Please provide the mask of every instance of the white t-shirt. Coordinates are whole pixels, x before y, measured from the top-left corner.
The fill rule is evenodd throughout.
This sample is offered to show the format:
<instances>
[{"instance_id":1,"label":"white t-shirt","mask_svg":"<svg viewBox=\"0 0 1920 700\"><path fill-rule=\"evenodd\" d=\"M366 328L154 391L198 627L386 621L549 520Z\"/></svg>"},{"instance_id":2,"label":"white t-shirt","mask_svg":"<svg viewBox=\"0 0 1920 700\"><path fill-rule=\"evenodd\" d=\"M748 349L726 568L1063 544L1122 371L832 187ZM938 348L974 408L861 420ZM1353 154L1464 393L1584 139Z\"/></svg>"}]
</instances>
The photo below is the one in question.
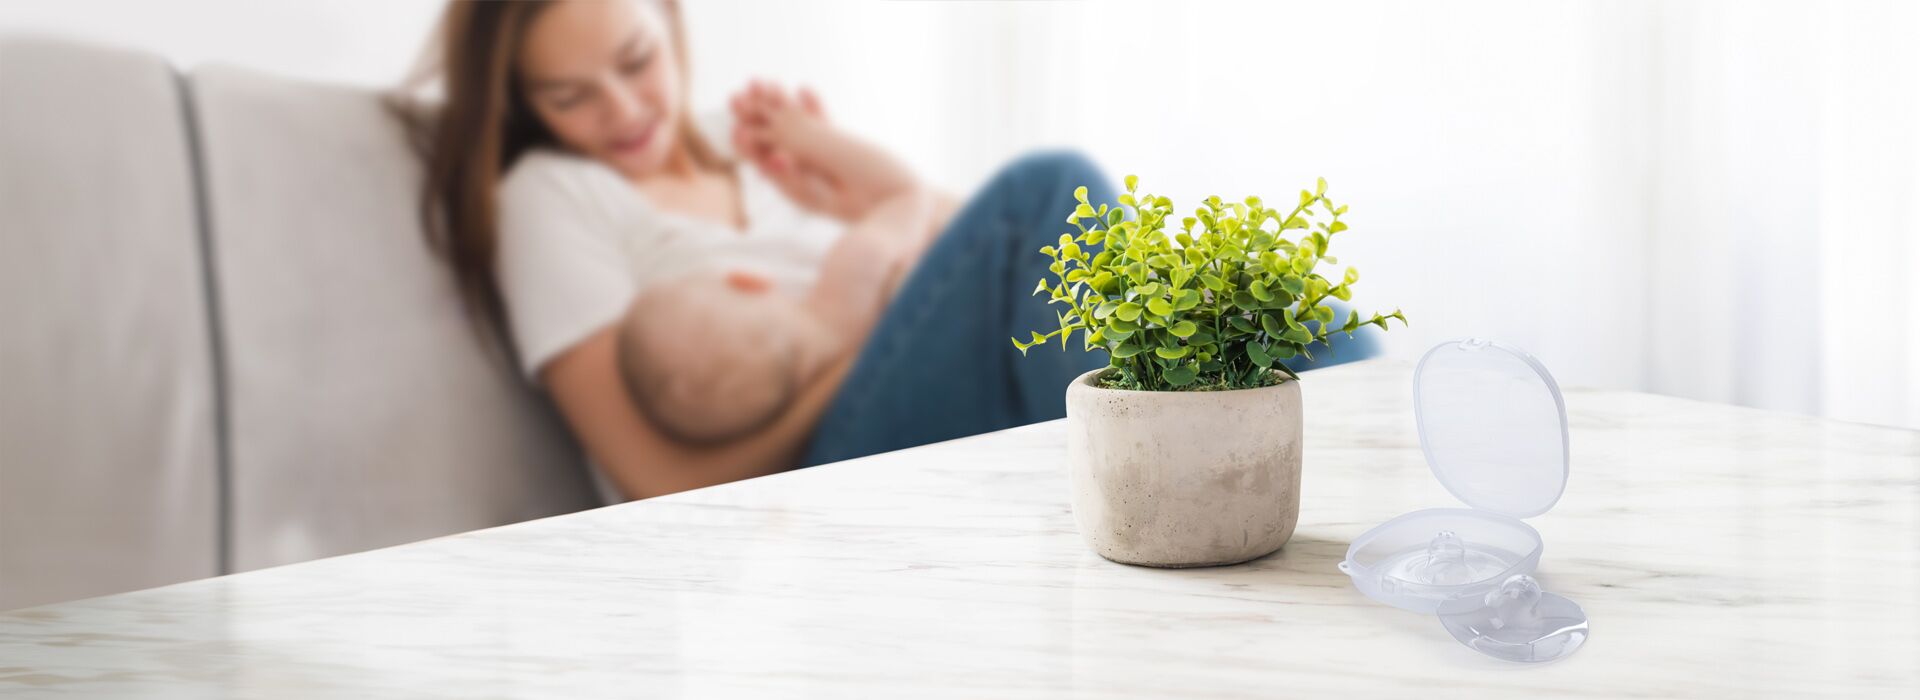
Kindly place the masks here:
<instances>
[{"instance_id":1,"label":"white t-shirt","mask_svg":"<svg viewBox=\"0 0 1920 700\"><path fill-rule=\"evenodd\" d=\"M736 167L747 227L744 233L724 224L659 209L617 171L595 160L552 149L538 148L522 155L500 183L496 274L523 371L532 379L549 360L615 321L647 285L700 270L751 267L769 275L782 290L799 295L816 281L824 254L845 228L837 222L803 211L747 163Z\"/></svg>"}]
</instances>

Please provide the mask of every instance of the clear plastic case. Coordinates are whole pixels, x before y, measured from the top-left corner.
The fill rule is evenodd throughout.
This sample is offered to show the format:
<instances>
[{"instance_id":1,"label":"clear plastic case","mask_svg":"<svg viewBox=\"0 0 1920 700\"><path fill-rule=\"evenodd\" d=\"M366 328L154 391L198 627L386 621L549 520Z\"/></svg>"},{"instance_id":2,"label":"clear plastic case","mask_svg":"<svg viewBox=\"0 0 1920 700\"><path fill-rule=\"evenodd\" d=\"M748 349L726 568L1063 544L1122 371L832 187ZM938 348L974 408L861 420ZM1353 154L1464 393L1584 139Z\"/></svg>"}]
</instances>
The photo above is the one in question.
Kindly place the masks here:
<instances>
[{"instance_id":1,"label":"clear plastic case","mask_svg":"<svg viewBox=\"0 0 1920 700\"><path fill-rule=\"evenodd\" d=\"M1547 661L1570 654L1584 642L1588 630L1585 615L1573 601L1542 591L1531 575L1541 559L1544 544L1538 532L1521 519L1550 511L1566 488L1570 464L1566 411L1560 389L1542 363L1518 348L1488 340L1470 339L1440 344L1425 353L1414 374L1415 413L1422 449L1437 480L1470 508L1439 508L1416 511L1391 519L1356 538L1339 568L1370 598L1396 607L1439 616L1457 639L1483 653L1513 661Z\"/></svg>"}]
</instances>

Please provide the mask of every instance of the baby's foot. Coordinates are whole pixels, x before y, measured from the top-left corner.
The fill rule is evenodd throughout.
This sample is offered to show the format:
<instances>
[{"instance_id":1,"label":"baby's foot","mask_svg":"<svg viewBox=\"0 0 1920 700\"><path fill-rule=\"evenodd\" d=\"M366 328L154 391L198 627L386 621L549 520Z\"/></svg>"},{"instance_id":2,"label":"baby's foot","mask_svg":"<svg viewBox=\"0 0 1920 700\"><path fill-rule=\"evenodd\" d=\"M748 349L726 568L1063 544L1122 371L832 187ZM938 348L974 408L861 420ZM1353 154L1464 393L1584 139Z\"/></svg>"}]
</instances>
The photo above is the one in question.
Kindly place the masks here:
<instances>
[{"instance_id":1,"label":"baby's foot","mask_svg":"<svg viewBox=\"0 0 1920 700\"><path fill-rule=\"evenodd\" d=\"M784 191L805 206L846 221L859 218L882 201L919 186L911 171L883 150L836 127L827 121L815 95L803 89L796 98L775 87L756 82L734 97L733 107L736 117L735 146Z\"/></svg>"}]
</instances>

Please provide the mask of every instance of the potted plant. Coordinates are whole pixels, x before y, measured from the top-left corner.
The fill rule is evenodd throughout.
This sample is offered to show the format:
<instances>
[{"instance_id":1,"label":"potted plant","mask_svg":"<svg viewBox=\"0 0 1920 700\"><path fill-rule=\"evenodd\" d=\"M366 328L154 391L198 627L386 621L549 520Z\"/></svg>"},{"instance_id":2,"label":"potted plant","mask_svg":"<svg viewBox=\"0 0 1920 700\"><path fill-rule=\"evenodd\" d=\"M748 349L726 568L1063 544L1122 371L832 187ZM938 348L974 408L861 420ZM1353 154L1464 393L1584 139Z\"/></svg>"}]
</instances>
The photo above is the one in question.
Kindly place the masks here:
<instances>
[{"instance_id":1,"label":"potted plant","mask_svg":"<svg viewBox=\"0 0 1920 700\"><path fill-rule=\"evenodd\" d=\"M1327 200L1324 178L1289 210L1269 208L1256 196L1234 204L1212 196L1169 235L1173 206L1169 198L1136 193L1137 177L1129 176L1117 206L1087 202L1086 187L1076 189L1077 206L1066 221L1078 229L1039 251L1055 261L1034 292L1066 306L1057 328L1013 342L1022 352L1058 337L1063 348L1076 331L1088 349L1105 349L1111 364L1078 377L1067 389L1068 451L1073 513L1080 530L1096 553L1115 561L1163 568L1235 564L1277 551L1291 536L1298 518L1302 421L1299 378L1285 363L1369 324L1385 329L1389 318L1407 322L1402 312L1337 318L1327 299L1348 300L1359 273L1349 266L1336 282L1315 272L1320 263L1338 264L1328 252L1330 242L1349 227L1339 219L1348 210Z\"/></svg>"}]
</instances>

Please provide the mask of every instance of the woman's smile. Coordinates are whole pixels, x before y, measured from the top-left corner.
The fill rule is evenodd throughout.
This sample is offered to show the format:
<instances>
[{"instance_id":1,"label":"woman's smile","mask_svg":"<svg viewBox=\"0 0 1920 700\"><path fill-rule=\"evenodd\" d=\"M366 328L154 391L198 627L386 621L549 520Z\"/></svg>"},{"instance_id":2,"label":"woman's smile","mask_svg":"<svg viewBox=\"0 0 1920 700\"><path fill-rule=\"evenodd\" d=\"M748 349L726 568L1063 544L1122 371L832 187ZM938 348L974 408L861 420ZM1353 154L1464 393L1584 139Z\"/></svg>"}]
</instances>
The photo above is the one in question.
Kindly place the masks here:
<instances>
[{"instance_id":1,"label":"woman's smile","mask_svg":"<svg viewBox=\"0 0 1920 700\"><path fill-rule=\"evenodd\" d=\"M643 128L625 137L617 137L608 144L610 150L617 154L625 156L635 155L644 151L658 129L659 121L657 120L648 124Z\"/></svg>"}]
</instances>

